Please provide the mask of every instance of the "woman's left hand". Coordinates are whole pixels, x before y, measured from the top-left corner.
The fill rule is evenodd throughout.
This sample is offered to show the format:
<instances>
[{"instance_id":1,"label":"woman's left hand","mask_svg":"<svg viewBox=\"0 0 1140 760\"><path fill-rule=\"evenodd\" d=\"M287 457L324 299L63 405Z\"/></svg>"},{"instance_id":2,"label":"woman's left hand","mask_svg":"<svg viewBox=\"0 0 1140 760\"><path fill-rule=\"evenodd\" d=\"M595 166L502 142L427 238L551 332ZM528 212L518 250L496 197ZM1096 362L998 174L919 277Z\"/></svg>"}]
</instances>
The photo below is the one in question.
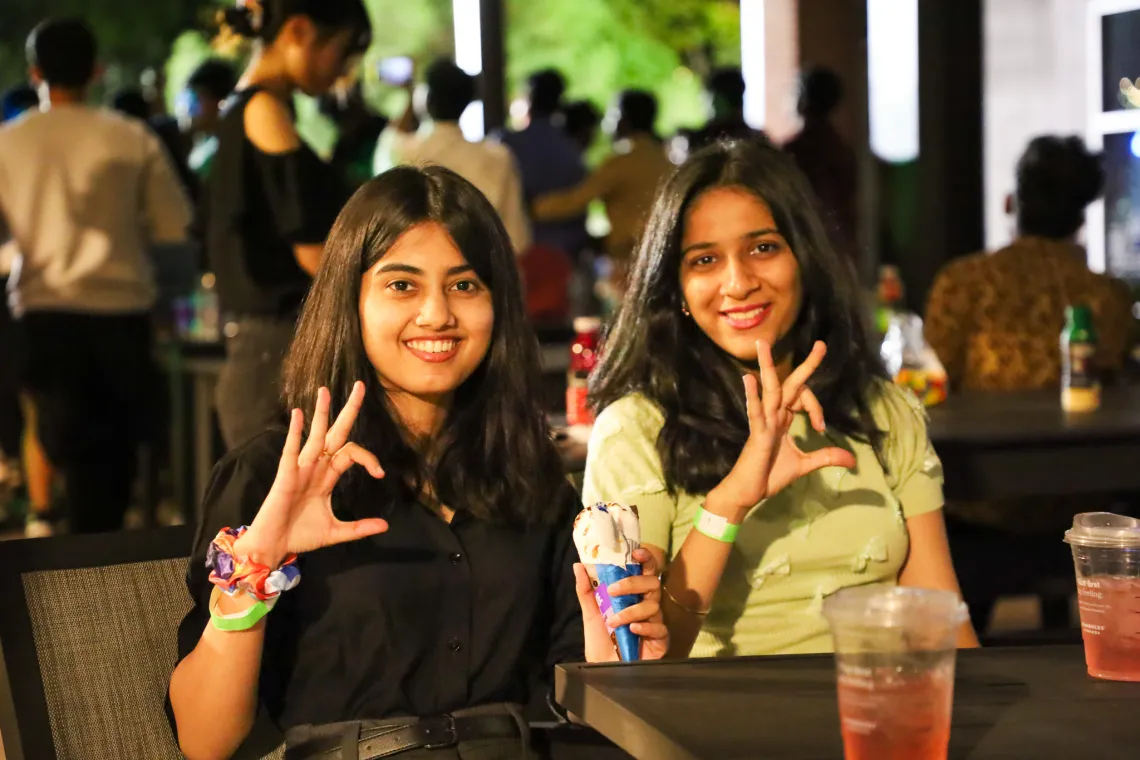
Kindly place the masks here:
<instances>
[{"instance_id":1,"label":"woman's left hand","mask_svg":"<svg viewBox=\"0 0 1140 760\"><path fill-rule=\"evenodd\" d=\"M642 595L641 601L614 616L611 621L615 628L629 623L633 633L641 638L641 660L661 659L668 649L669 636L661 610L661 586L658 567L651 553L644 549L636 549L633 554L634 560L642 564L642 574L616 582L609 587L610 596L630 595ZM619 660L619 656L594 596L594 586L584 565L577 562L574 566L577 594L582 611L585 643L586 662L610 662Z\"/></svg>"}]
</instances>

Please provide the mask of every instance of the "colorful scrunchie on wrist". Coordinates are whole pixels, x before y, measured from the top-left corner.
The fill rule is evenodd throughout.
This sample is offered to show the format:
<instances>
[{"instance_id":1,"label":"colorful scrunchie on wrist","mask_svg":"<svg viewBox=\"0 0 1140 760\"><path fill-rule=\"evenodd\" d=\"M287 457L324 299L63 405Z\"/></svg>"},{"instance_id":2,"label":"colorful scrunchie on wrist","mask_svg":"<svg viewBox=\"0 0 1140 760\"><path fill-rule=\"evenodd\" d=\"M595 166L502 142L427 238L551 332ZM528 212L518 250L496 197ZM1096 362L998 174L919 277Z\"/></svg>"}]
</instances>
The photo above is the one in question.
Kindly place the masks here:
<instances>
[{"instance_id":1,"label":"colorful scrunchie on wrist","mask_svg":"<svg viewBox=\"0 0 1140 760\"><path fill-rule=\"evenodd\" d=\"M289 554L277 569L253 561L247 556L234 554L234 543L249 527L242 526L236 529L226 527L221 530L208 549L206 565L211 570L209 580L228 596L243 590L260 601L274 599L284 591L292 589L299 583L301 574L296 564L297 554Z\"/></svg>"}]
</instances>

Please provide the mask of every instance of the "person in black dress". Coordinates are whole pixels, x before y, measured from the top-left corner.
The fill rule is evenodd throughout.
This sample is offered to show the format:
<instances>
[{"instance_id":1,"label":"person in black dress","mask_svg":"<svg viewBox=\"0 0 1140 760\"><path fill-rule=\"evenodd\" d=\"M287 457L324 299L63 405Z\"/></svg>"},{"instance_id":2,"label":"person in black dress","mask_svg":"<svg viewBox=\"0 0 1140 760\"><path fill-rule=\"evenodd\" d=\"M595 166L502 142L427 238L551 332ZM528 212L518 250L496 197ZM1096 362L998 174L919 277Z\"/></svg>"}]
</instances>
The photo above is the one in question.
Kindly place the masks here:
<instances>
[{"instance_id":1,"label":"person in black dress","mask_svg":"<svg viewBox=\"0 0 1140 760\"><path fill-rule=\"evenodd\" d=\"M232 449L282 418L278 402L280 365L293 333L298 310L317 268L328 232L348 193L334 171L300 140L294 124L292 98L297 91L316 97L330 89L342 73L352 67L370 42L370 21L361 0L266 0L226 11L227 22L234 31L255 41L255 53L217 127L218 145L199 211L209 266L214 273L222 309L233 318L227 330L226 359L217 385L216 402L221 432L227 448Z\"/></svg>"},{"instance_id":2,"label":"person in black dress","mask_svg":"<svg viewBox=\"0 0 1140 760\"><path fill-rule=\"evenodd\" d=\"M214 470L187 577L194 604L178 631L180 662L170 679L170 706L180 746L189 759L229 757L249 732L259 703L287 736L287 758L314 758L343 745L370 759L367 740L405 742L400 758L532 758L519 708L546 694L556 662L616 660L615 650L573 543L572 525L581 503L566 477L543 414L537 341L525 317L519 277L509 238L491 204L470 183L443 167L400 167L369 182L348 203L334 227L284 366L283 392L291 411L289 430L265 431L226 456ZM209 547L219 529L249 525L232 550L270 568L295 552L303 580L265 618L243 631L225 631L212 614L242 614L256 603L244 592L229 598L213 590L206 565ZM642 639L642 659L659 658L667 647L655 567L647 552L636 551L644 573L611 586L611 593L645 594L621 616ZM420 728L453 724L459 745L427 750ZM330 409L342 410L330 427Z\"/></svg>"}]
</instances>

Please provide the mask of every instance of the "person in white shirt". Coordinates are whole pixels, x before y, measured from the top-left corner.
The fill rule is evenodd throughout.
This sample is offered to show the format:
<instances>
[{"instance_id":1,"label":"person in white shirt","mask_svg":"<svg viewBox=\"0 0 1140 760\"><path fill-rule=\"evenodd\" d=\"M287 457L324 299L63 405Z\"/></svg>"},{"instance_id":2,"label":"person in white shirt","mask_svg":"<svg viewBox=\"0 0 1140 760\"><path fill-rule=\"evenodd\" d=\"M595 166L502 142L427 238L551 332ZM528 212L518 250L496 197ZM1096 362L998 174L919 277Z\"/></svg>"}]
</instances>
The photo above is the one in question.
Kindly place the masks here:
<instances>
[{"instance_id":1,"label":"person in white shirt","mask_svg":"<svg viewBox=\"0 0 1140 760\"><path fill-rule=\"evenodd\" d=\"M41 108L0 128L0 240L11 238L19 253L10 284L11 305L20 335L21 388L30 395L37 414L37 432L50 461L64 477L67 516L75 532L99 532L121 528L130 497L138 448L155 416L151 314L157 292L149 255L153 245L184 240L192 211L164 148L144 124L85 104L87 91L96 74L96 41L88 25L78 18L43 21L32 33L27 44L32 79L40 94Z\"/></svg>"},{"instance_id":2,"label":"person in white shirt","mask_svg":"<svg viewBox=\"0 0 1140 760\"><path fill-rule=\"evenodd\" d=\"M385 129L378 141L374 162L375 173L379 174L396 166L436 164L452 170L470 182L486 196L498 213L508 233L516 254L523 254L531 244L531 234L523 198L521 177L513 156L507 147L496 142L468 142L457 123L463 113L476 97L476 80L449 60L438 60L426 72L424 85L416 88L406 111L397 123Z\"/></svg>"}]
</instances>

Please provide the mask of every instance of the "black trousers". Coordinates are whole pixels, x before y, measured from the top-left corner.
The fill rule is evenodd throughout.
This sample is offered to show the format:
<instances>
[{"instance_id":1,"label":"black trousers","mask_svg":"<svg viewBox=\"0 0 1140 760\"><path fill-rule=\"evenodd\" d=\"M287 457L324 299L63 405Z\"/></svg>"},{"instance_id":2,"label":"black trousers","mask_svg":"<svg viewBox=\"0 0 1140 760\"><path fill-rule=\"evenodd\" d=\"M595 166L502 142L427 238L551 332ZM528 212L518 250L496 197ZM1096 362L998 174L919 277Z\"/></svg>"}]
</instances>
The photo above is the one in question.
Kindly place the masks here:
<instances>
[{"instance_id":1,"label":"black trousers","mask_svg":"<svg viewBox=\"0 0 1140 760\"><path fill-rule=\"evenodd\" d=\"M22 347L22 387L30 394L37 410L37 432L48 459L64 479L66 511L73 533L94 533L121 529L131 495L140 444L150 438L156 415L155 370L152 357L152 331L150 314L102 315L55 312L26 313L18 322Z\"/></svg>"},{"instance_id":2,"label":"black trousers","mask_svg":"<svg viewBox=\"0 0 1140 760\"><path fill-rule=\"evenodd\" d=\"M19 384L18 371L20 350L17 330L7 306L6 293L8 277L0 277L0 455L11 460L20 461L24 428L24 420L19 398Z\"/></svg>"},{"instance_id":3,"label":"black trousers","mask_svg":"<svg viewBox=\"0 0 1140 760\"><path fill-rule=\"evenodd\" d=\"M292 319L261 317L241 317L236 320L236 334L226 340L226 359L221 371L215 393L215 403L221 432L227 450L232 450L270 427L288 421L280 399L282 365L293 337L295 325Z\"/></svg>"}]
</instances>

